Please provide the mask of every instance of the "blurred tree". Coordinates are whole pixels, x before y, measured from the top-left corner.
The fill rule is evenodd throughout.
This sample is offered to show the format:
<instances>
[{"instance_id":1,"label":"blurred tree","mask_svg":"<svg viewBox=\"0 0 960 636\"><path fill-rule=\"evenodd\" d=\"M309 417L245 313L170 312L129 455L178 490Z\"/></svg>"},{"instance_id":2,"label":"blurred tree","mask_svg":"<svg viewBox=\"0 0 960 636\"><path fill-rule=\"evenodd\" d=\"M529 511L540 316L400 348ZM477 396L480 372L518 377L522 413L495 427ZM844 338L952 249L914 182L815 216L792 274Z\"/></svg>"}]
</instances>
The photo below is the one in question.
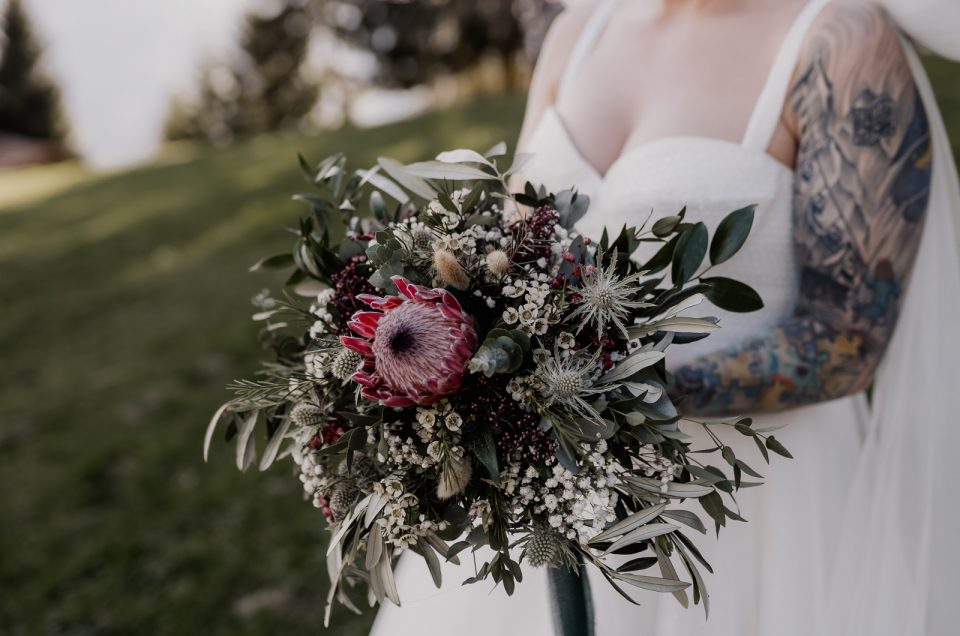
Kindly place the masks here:
<instances>
[{"instance_id":1,"label":"blurred tree","mask_svg":"<svg viewBox=\"0 0 960 636\"><path fill-rule=\"evenodd\" d=\"M227 67L208 64L202 69L198 90L193 100L176 99L172 103L165 130L166 139L203 139L212 143L222 143L236 137L274 130L299 124L313 108L319 96L318 84L305 76L304 70L312 29L311 7L308 0L276 0L248 14L241 37L239 55Z\"/></svg>"},{"instance_id":2,"label":"blurred tree","mask_svg":"<svg viewBox=\"0 0 960 636\"><path fill-rule=\"evenodd\" d=\"M494 57L502 63L507 84L512 88L519 88L523 78L516 70L517 55L525 53L525 27L559 7L557 0L316 0L324 9L324 20L339 37L373 53L379 61L378 82L387 86L408 87L428 82L440 75L460 72L473 66L485 58Z\"/></svg>"},{"instance_id":3,"label":"blurred tree","mask_svg":"<svg viewBox=\"0 0 960 636\"><path fill-rule=\"evenodd\" d=\"M245 30L241 39L242 56L235 72L240 87L237 118L233 126L234 130L241 133L271 130L298 123L315 106L319 93L318 87L305 76L303 72L312 30L312 17L306 0L278 0L275 12L269 13L252 12L247 18Z\"/></svg>"},{"instance_id":4,"label":"blurred tree","mask_svg":"<svg viewBox=\"0 0 960 636\"><path fill-rule=\"evenodd\" d=\"M2 19L4 41L0 63L0 131L37 139L52 140L62 144L66 136L66 128L61 108L59 88L44 74L40 66L43 50L33 31L29 17L20 0L8 0Z\"/></svg>"},{"instance_id":5,"label":"blurred tree","mask_svg":"<svg viewBox=\"0 0 960 636\"><path fill-rule=\"evenodd\" d=\"M189 140L201 140L214 145L224 145L232 141L235 136L249 131L241 126L239 120L239 87L235 72L227 66L208 63L200 70L197 94L192 100L177 96L172 101L165 125L164 136L168 141Z\"/></svg>"}]
</instances>

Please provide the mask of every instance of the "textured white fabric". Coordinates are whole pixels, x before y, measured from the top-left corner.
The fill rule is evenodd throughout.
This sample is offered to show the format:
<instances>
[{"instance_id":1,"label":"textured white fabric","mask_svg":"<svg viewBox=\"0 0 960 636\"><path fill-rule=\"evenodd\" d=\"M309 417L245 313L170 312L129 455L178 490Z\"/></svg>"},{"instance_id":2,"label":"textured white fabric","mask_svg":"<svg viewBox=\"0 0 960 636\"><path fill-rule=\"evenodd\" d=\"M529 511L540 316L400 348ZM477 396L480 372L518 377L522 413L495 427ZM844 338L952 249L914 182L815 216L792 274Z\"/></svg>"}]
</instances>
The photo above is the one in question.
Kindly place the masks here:
<instances>
[{"instance_id":1,"label":"textured white fabric","mask_svg":"<svg viewBox=\"0 0 960 636\"><path fill-rule=\"evenodd\" d=\"M719 536L695 537L716 572L706 576L711 608L709 622L700 608L685 611L671 595L641 594L642 607L628 606L596 572L590 571L599 636L947 636L960 626L960 606L951 598L960 552L950 538L960 519L953 487L957 471L952 460L960 446L960 424L956 415L956 360L960 359L960 338L952 324L960 313L960 268L950 212L960 209L960 192L945 133L921 67L911 58L935 136L935 174L927 224L902 316L878 378L872 416L862 395L756 419L759 426L785 425L778 435L797 460L774 459L766 468L748 439L729 434L728 443L767 478L764 487L742 491L738 498L746 524L729 524ZM765 119L778 118L788 74L792 72L796 51L779 56L744 144L697 137L668 137L624 153L605 175L599 175L579 153L554 109L547 111L525 149L538 155L525 176L556 191L575 185L594 201L579 228L590 235L642 222L652 210L655 218L688 206L689 216L714 227L726 213L745 203L759 203L754 231L744 249L718 273L750 282L763 296L766 308L758 314L730 316L715 309L703 312L721 316L723 329L702 342L671 349L673 356L719 346L759 332L791 311L798 278L791 243L792 172L764 152ZM534 636L553 634L544 572L530 569L513 599L488 584L458 587L473 571L473 563L444 567L445 588L436 591L420 558L412 557L402 563L397 577L405 607L384 606L373 629L376 636L520 634ZM789 49L827 0L814 0L785 39L784 50Z\"/></svg>"},{"instance_id":2,"label":"textured white fabric","mask_svg":"<svg viewBox=\"0 0 960 636\"><path fill-rule=\"evenodd\" d=\"M873 406L865 445L858 457L857 475L842 517L838 518L837 560L833 565L827 618L834 634L868 634L872 636L930 635L945 636L960 631L960 608L954 595L960 564L960 547L955 536L960 522L960 500L953 488L958 474L957 450L960 446L960 420L957 416L957 362L960 358L960 335L955 324L960 311L960 258L955 237L955 216L960 210L960 186L946 131L927 78L914 51L905 45L930 121L934 159L931 195L921 246L894 336L877 377Z\"/></svg>"}]
</instances>

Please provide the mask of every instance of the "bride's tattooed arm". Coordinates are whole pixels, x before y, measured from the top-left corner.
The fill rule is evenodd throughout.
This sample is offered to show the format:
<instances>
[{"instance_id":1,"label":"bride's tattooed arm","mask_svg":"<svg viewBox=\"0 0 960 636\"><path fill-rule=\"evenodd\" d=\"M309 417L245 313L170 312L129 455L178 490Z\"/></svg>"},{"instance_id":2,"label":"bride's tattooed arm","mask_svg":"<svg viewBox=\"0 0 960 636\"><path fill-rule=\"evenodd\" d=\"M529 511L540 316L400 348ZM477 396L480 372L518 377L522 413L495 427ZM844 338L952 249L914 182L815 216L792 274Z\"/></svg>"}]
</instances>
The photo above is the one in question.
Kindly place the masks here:
<instances>
[{"instance_id":1,"label":"bride's tattooed arm","mask_svg":"<svg viewBox=\"0 0 960 636\"><path fill-rule=\"evenodd\" d=\"M794 234L801 281L795 314L776 329L727 351L710 354L676 371L676 394L688 396L693 410L706 415L783 409L844 396L866 389L891 337L919 242L928 200L932 157L928 123L897 34L880 10L829 7L810 34L784 112L798 142L794 204Z\"/></svg>"}]
</instances>

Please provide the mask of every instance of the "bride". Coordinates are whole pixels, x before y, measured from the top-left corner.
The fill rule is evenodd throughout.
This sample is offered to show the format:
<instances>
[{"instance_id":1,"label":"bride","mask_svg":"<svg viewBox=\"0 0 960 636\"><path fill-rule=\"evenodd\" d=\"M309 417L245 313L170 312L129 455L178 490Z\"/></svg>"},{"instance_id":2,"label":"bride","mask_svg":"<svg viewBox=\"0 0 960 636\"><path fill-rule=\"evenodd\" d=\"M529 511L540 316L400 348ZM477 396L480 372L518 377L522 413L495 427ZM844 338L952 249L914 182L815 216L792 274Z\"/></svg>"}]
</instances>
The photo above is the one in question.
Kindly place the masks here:
<instances>
[{"instance_id":1,"label":"bride","mask_svg":"<svg viewBox=\"0 0 960 636\"><path fill-rule=\"evenodd\" d=\"M960 310L960 279L951 211L960 208L955 170L937 110L919 63L886 11L861 2L805 0L603 0L578 3L556 19L532 81L519 147L536 155L524 176L557 191L573 185L591 197L591 208L578 229L592 236L687 207L689 217L714 227L728 211L757 203L755 227L744 249L715 273L747 282L760 292L766 307L755 314L732 315L710 306L724 328L705 340L672 348L677 395L699 414L754 414L759 426L783 426L778 435L797 459L771 458L762 488L742 490L737 497L738 512L750 522L730 525L702 540L715 574L708 577L709 619L700 608L684 609L675 597L646 593L630 606L593 571L590 576L596 635L672 636L913 635L954 633L959 616L948 585L960 567L960 551L948 535L959 516L951 476L951 453L960 441L951 402L952 359L960 354L960 341L952 324ZM537 636L555 633L546 573L530 569L514 597L476 585L460 587L473 565L446 566L443 590L435 590L422 563L407 559L399 568L404 607L384 606L373 634L519 634ZM904 27L914 24L912 10L932 0L903 1L891 9ZM742 458L757 456L750 439L726 439ZM943 0L935 17L960 25L958 10ZM875 386L869 406L864 390Z\"/></svg>"}]
</instances>

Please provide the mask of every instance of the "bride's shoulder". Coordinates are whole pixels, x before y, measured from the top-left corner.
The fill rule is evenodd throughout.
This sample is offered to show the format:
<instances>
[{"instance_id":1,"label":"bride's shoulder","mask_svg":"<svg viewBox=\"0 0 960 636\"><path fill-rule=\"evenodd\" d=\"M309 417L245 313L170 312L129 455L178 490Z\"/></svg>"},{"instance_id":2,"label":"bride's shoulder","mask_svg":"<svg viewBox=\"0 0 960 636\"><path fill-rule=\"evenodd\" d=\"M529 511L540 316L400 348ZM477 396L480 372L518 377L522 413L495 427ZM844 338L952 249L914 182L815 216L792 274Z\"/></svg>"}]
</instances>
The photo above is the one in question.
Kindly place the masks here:
<instances>
[{"instance_id":1,"label":"bride's shoulder","mask_svg":"<svg viewBox=\"0 0 960 636\"><path fill-rule=\"evenodd\" d=\"M805 48L808 54L820 54L831 51L851 56L865 56L859 61L866 62L876 53L899 51L900 45L897 27L887 14L885 10L872 0L834 0L825 6L815 20L809 33Z\"/></svg>"},{"instance_id":2,"label":"bride's shoulder","mask_svg":"<svg viewBox=\"0 0 960 636\"><path fill-rule=\"evenodd\" d=\"M827 4L816 18L806 36L797 65L798 78L820 75L840 93L859 90L865 86L872 87L909 84L912 77L897 27L884 10L870 0L834 0Z\"/></svg>"},{"instance_id":3,"label":"bride's shoulder","mask_svg":"<svg viewBox=\"0 0 960 636\"><path fill-rule=\"evenodd\" d=\"M896 114L913 113L915 86L912 73L897 27L884 10L869 0L832 0L817 16L807 34L797 63L785 112L787 126L799 137L804 121L810 122L827 114L848 113L855 116L869 106L877 116L886 116L885 108L900 104Z\"/></svg>"},{"instance_id":4,"label":"bride's shoulder","mask_svg":"<svg viewBox=\"0 0 960 636\"><path fill-rule=\"evenodd\" d=\"M552 22L546 35L537 60L536 74L541 83L554 87L558 84L574 48L582 33L586 23L598 4L598 0L579 0L575 2L567 2L564 8Z\"/></svg>"},{"instance_id":5,"label":"bride's shoulder","mask_svg":"<svg viewBox=\"0 0 960 636\"><path fill-rule=\"evenodd\" d=\"M599 0L568 0L563 3L563 9L554 20L550 28L550 33L555 33L575 36L579 34L588 18L597 8L601 1Z\"/></svg>"}]
</instances>

